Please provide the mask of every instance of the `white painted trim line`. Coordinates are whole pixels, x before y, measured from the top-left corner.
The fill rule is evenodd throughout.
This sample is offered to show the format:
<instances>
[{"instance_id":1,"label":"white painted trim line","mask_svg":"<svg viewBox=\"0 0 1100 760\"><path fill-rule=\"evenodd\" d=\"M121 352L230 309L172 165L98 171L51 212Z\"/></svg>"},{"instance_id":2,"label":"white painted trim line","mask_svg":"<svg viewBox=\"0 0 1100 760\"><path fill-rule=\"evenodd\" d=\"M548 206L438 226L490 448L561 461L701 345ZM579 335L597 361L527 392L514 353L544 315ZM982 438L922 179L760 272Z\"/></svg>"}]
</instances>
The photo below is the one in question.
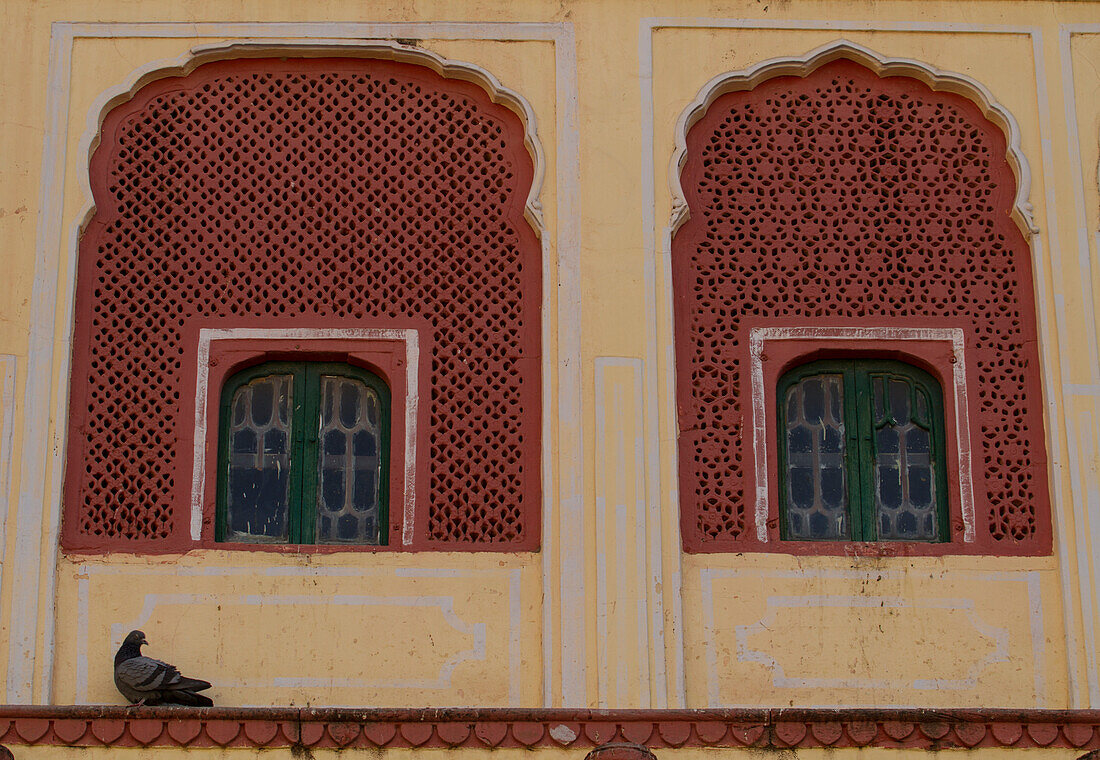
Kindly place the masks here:
<instances>
[{"instance_id":1,"label":"white painted trim line","mask_svg":"<svg viewBox=\"0 0 1100 760\"><path fill-rule=\"evenodd\" d=\"M468 661L484 661L487 655L486 622L466 623L455 614L453 596L388 596L345 594L321 596L282 594L245 594L217 597L219 606L269 606L276 605L303 606L414 607L434 607L439 609L448 625L458 633L473 636L473 647L455 654L445 661L435 679L361 679L341 677L277 677L244 681L213 680L215 686L243 688L297 688L320 687L341 688L450 689L454 670L462 663ZM209 593L146 593L138 617L129 621L111 624L111 634L104 660L113 654L128 631L143 627L160 605L192 605L212 602Z\"/></svg>"},{"instance_id":2,"label":"white painted trim line","mask_svg":"<svg viewBox=\"0 0 1100 760\"><path fill-rule=\"evenodd\" d=\"M500 578L503 571L495 569L285 566L265 568L243 567L190 567L87 564L77 569L77 654L75 687L77 704L88 704L90 601L90 581L92 576L166 576L222 577L268 575L303 577L355 577ZM396 598L399 606L435 606L431 603L412 603L419 599L453 601L453 597L385 596L340 595L325 597L302 595L237 595L228 598L244 604L303 604L316 606L328 603L353 605L378 600L380 604ZM522 662L519 658L521 637L522 613L521 593L522 567L505 570L509 589L509 696L516 706L520 703L514 696L521 694ZM151 616L158 600L173 603L209 602L210 594L147 594L138 618L131 623L112 623L106 658L112 656L127 631L144 624ZM314 686L373 687L379 683L345 679L276 679L266 685L278 687ZM441 610L447 621L454 629L475 635L474 654L486 647L486 623L467 624L460 620L449 603ZM218 686L257 687L255 683L219 681ZM421 681L406 684L406 688L440 688ZM444 665L447 677L462 660L453 659ZM486 659L483 651L482 656L464 659ZM380 685L391 686L395 683L388 681Z\"/></svg>"},{"instance_id":3,"label":"white painted trim line","mask_svg":"<svg viewBox=\"0 0 1100 760\"><path fill-rule=\"evenodd\" d=\"M214 342L228 340L300 341L304 342L328 340L355 341L389 341L401 343L405 350L405 370L406 400L404 406L405 425L403 490L402 499L402 545L411 545L415 532L417 435L420 393L419 382L420 363L419 336L416 329L368 328L328 329L316 328L270 329L266 328L202 328L199 333L195 398L195 413L190 510L190 534L193 541L201 541L206 484L207 410L210 392L209 383L210 350Z\"/></svg>"},{"instance_id":4,"label":"white painted trim line","mask_svg":"<svg viewBox=\"0 0 1100 760\"><path fill-rule=\"evenodd\" d=\"M558 448L561 458L558 508L561 639L559 647L562 707L586 707L588 703L586 668L587 598L585 583L586 550L585 477L585 439L584 435L580 281L581 215L579 179L581 175L576 44L572 24L564 24L555 45L557 124L557 144L558 286L557 298L558 308Z\"/></svg>"},{"instance_id":5,"label":"white painted trim line","mask_svg":"<svg viewBox=\"0 0 1100 760\"><path fill-rule=\"evenodd\" d=\"M3 407L3 426L0 432L0 588L2 588L7 540L7 522L11 512L10 503L13 495L11 491L12 482L11 477L12 471L14 420L16 405L15 394L18 360L15 355L3 354L0 357L0 391Z\"/></svg>"},{"instance_id":6,"label":"white painted trim line","mask_svg":"<svg viewBox=\"0 0 1100 760\"><path fill-rule=\"evenodd\" d=\"M910 575L907 570L844 570L822 569L781 570L718 568L700 568L700 582L707 668L706 678L709 708L768 707L760 704L723 703L720 696L714 618L714 580L753 577L764 579L788 579L812 581L826 579L855 581L904 580ZM876 596L787 595L769 598L769 602L779 599L782 606L798 607L813 606L803 601L809 599L823 600L828 606L937 608L964 610L979 632L997 642L996 659L984 658L979 665L1008 661L1008 630L989 625L978 619L973 599L922 599ZM787 679L774 660L763 653L743 651L748 627L759 626L766 616L755 624L734 626L738 661L754 661L773 666L773 685L782 688L909 688L915 690L977 688L977 666L962 681L974 682L965 685L958 679L919 679L910 683L902 683L861 679ZM958 577L989 582L1013 582L1026 584L1028 610L1033 660L1033 678L1037 706L1044 706L1048 700L1044 675L1045 639L1039 571L957 572ZM885 704L871 703L837 703L806 705L807 708L873 707L888 708L913 708L921 705L912 703Z\"/></svg>"},{"instance_id":7,"label":"white painted trim line","mask_svg":"<svg viewBox=\"0 0 1100 760\"><path fill-rule=\"evenodd\" d=\"M594 466L596 485L596 533L607 535L608 493L611 478L615 479L615 492L625 494L627 458L633 456L635 470L646 468L644 424L643 361L637 358L600 356L594 359L596 436L597 455ZM640 684L638 707L664 706L667 699L665 691L663 573L660 538L659 512L654 515L646 489L647 477L637 482L633 508L636 564L633 576L638 603L636 621L639 653L645 653L633 680ZM607 576L608 552L601 545L596 552L597 579L596 600L598 707L627 707L628 689L624 683L622 654L612 655L608 618L630 595L624 566L616 553L617 598L608 594ZM606 373L611 366L631 370L635 405L633 411L635 435L632 441L624 440L621 427L614 441L608 438L607 382ZM617 513L617 546L622 547L628 530L624 516L627 504L618 503L611 506ZM617 662L620 672L613 690L609 668L612 658ZM612 446L615 454L615 465L610 472L606 466ZM621 393L616 393L616 401L621 403ZM631 413L619 406L619 413Z\"/></svg>"},{"instance_id":8,"label":"white painted trim line","mask_svg":"<svg viewBox=\"0 0 1100 760\"><path fill-rule=\"evenodd\" d=\"M923 62L912 59L883 57L870 49L856 43L842 39L823 45L801 56L770 59L743 70L721 74L710 80L678 118L675 129L675 149L669 172L669 184L673 202L672 218L670 224L673 234L688 219L690 211L680 180L681 173L687 160L687 133L698 122L717 99L728 93L753 89L769 79L782 76L806 77L826 64L841 59L854 61L870 69L879 76L906 76L922 82L935 91L945 91L966 97L981 108L985 117L1002 129L1007 141L1007 159L1016 177L1017 191L1011 216L1026 237L1036 231L1029 200L1031 179L1030 169L1022 150L1019 126L1010 112L999 104L985 86L966 75L943 71Z\"/></svg>"},{"instance_id":9,"label":"white painted trim line","mask_svg":"<svg viewBox=\"0 0 1100 760\"><path fill-rule=\"evenodd\" d=\"M929 599L863 595L772 595L767 597L765 607L768 612L754 623L734 626L738 662L755 662L768 667L772 674L772 684L779 688L957 690L966 690L977 688L979 676L990 664L1008 661L1009 634L1007 629L988 625L977 616L974 599L935 598ZM758 632L772 629L776 621L775 608L801 608L812 609L829 608L942 609L963 611L973 628L980 634L997 642L994 650L972 666L963 678L917 678L910 681L884 678L831 678L827 677L809 678L788 677L779 662L766 652L748 649L748 638Z\"/></svg>"},{"instance_id":10,"label":"white painted trim line","mask_svg":"<svg viewBox=\"0 0 1100 760\"><path fill-rule=\"evenodd\" d=\"M782 340L833 341L873 341L880 345L887 343L909 341L945 342L950 344L955 361L952 365L955 427L959 473L960 501L964 543L973 543L976 537L972 464L967 391L964 330L959 328L829 327L767 327L750 329L750 366L753 418L753 448L755 468L755 503L754 516L757 539L762 543L768 543L767 524L769 504L767 432L772 422L765 408L766 390L763 377L763 359L768 341Z\"/></svg>"},{"instance_id":11,"label":"white painted trim line","mask_svg":"<svg viewBox=\"0 0 1100 760\"><path fill-rule=\"evenodd\" d=\"M56 565L57 532L49 529L60 522L60 504L47 503L48 494L60 488L62 476L58 470L65 441L65 422L55 417L53 437L44 421L49 419L51 393L57 385L58 395L67 401L67 374L53 378L54 350L66 353L72 339L67 325L64 338L58 340L55 334L59 250L61 243L65 164L65 137L68 117L72 40L56 23L51 29L45 123L41 171L41 185L35 247L35 272L32 288L30 329L24 395L21 470L15 527L17 552L12 564L22 569L24 581L13 586L6 686L8 704L33 702L36 664L39 668L40 701L50 701L50 694L41 688L50 678L42 669L53 655L45 654L37 661L38 615L43 582L51 592ZM52 592L48 600L43 646L52 639L54 601ZM51 466L56 489L45 481ZM46 514L47 508L57 512L56 517Z\"/></svg>"},{"instance_id":12,"label":"white painted trim line","mask_svg":"<svg viewBox=\"0 0 1100 760\"><path fill-rule=\"evenodd\" d=\"M646 321L646 342L644 370L646 480L652 523L656 528L651 538L652 551L671 558L671 573L662 588L662 608L664 604L663 593L668 593L671 603L658 628L661 645L657 650L664 674L655 692L655 707L686 708L686 686L682 599L682 539L680 529L678 475L677 420L675 412L675 373L673 340L667 337L664 355L659 350L661 328L666 327L668 337L672 332L672 304L669 247L657 248L655 226L654 123L652 31L644 18L639 27L639 81L642 112L641 130L642 136L641 177L643 201L643 275ZM662 468L662 452L672 461L671 476L665 477ZM664 299L658 292L658 270L664 277ZM662 373L668 400L662 410L661 400ZM663 305L666 319L663 323L657 304ZM671 529L664 536L666 514ZM667 228L662 239L667 243L670 238ZM662 411L666 427L662 429Z\"/></svg>"},{"instance_id":13,"label":"white painted trim line","mask_svg":"<svg viewBox=\"0 0 1100 760\"><path fill-rule=\"evenodd\" d=\"M1083 311L1089 354L1087 383L1069 383L1073 378L1063 358L1062 363L1063 395L1068 402L1070 394L1092 396L1100 385L1100 359L1098 355L1093 289L1095 262L1090 246L1084 172L1082 164L1075 78L1072 56L1072 38L1075 33L1100 34L1099 24L1064 24L1059 26L1058 46L1061 74L1064 85L1062 93L1070 168L1073 177L1077 267L1083 276L1076 279L1081 294L1078 309ZM1065 425L1075 527L1076 569L1084 627L1085 683L1090 708L1100 706L1100 654L1097 650L1097 633L1095 615L1096 577L1091 555L1100 545L1100 499L1095 492L1096 475L1081 466L1081 458L1073 456L1075 445L1079 453L1082 447L1091 453L1094 447L1090 434L1096 421L1091 416L1079 421L1066 414ZM1068 545L1070 539L1061 520L1059 548L1064 586L1067 633L1071 622L1071 604L1068 589L1073 580L1069 578ZM1066 646L1073 664L1078 653L1071 637ZM1071 675L1071 695L1075 701L1077 689ZM1097 249L1100 252L1100 232L1094 232ZM1050 415L1052 434L1056 424L1053 411ZM1057 265L1054 270L1060 275L1065 271ZM1054 476L1056 487L1060 488L1060 478ZM1088 526L1088 542L1082 526ZM1052 243L1052 254L1060 250ZM1064 313L1059 323L1066 324Z\"/></svg>"},{"instance_id":14,"label":"white painted trim line","mask_svg":"<svg viewBox=\"0 0 1100 760\"><path fill-rule=\"evenodd\" d=\"M508 639L509 665L509 704L514 707L519 707L522 703L522 686L521 679L523 671L522 648L522 572L519 568L509 571L509 635Z\"/></svg>"}]
</instances>

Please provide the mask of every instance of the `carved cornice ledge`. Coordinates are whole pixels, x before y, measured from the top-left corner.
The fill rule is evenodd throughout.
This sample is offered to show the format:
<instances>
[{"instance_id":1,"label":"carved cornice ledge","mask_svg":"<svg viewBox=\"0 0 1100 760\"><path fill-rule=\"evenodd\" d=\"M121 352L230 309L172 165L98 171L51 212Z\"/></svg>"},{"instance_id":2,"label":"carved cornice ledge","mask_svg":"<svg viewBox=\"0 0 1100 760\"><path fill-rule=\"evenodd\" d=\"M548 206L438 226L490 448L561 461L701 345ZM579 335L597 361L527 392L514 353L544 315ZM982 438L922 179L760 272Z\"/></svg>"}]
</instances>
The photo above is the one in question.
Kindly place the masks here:
<instances>
[{"instance_id":1,"label":"carved cornice ledge","mask_svg":"<svg viewBox=\"0 0 1100 760\"><path fill-rule=\"evenodd\" d=\"M228 747L391 748L445 748L550 747L588 749L615 742L628 742L659 750L686 747L764 748L861 747L932 749L987 747L1100 749L1100 711L960 709L956 710L877 709L585 710L487 708L395 709L197 708L131 708L116 706L0 706L0 742L9 745Z\"/></svg>"},{"instance_id":2,"label":"carved cornice ledge","mask_svg":"<svg viewBox=\"0 0 1100 760\"><path fill-rule=\"evenodd\" d=\"M942 71L929 64L911 59L883 57L870 49L848 40L840 39L817 48L802 56L770 59L743 70L721 74L710 80L681 114L675 127L675 148L670 167L669 182L672 197L671 232L675 233L689 218L689 210L681 182L681 175L687 156L687 134L717 99L728 93L753 89L767 80L782 76L805 77L824 65L840 59L850 60L865 66L880 76L907 76L919 80L935 91L949 92L969 99L981 108L984 116L1000 128L1006 137L1008 162L1016 178L1016 194L1011 216L1028 240L1039 231L1034 222L1032 205L1029 201L1031 178L1029 165L1022 151L1019 125L1011 113L997 102L990 91L978 81L962 74Z\"/></svg>"}]
</instances>

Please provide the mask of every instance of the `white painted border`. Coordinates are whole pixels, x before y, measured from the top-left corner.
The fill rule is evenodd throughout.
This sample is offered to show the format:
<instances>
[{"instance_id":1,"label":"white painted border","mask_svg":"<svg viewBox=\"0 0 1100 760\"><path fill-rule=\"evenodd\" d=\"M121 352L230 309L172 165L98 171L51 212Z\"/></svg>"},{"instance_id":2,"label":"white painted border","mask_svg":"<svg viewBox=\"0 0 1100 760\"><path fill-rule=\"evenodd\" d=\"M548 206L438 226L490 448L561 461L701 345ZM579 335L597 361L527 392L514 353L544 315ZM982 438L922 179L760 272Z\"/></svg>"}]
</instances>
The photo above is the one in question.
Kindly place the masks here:
<instances>
[{"instance_id":1,"label":"white painted border","mask_svg":"<svg viewBox=\"0 0 1100 760\"><path fill-rule=\"evenodd\" d=\"M249 678L248 682L211 678L214 686L260 688L304 688L311 687L425 689L450 689L454 669L464 661L486 659L486 626L485 622L467 624L454 613L454 596L392 596L337 594L323 596L272 594L246 594L216 597L219 607L280 605L295 606L324 606L328 605L364 607L387 606L439 608L447 624L460 633L473 636L473 647L457 653L445 661L435 679L398 679L394 680L310 677ZM142 628L160 605L182 605L209 604L212 600L210 594L166 593L146 593L144 597L142 608L136 619L111 625L111 635L106 651L101 653L105 662L112 656L130 630ZM84 693L80 702L86 702L88 695Z\"/></svg>"},{"instance_id":2,"label":"white painted border","mask_svg":"<svg viewBox=\"0 0 1100 760\"><path fill-rule=\"evenodd\" d=\"M510 598L508 642L509 658L508 692L511 706L518 706L521 699L521 665L519 649L522 634L521 569L497 570L469 570L453 568L367 568L302 566L250 567L195 567L183 568L99 565L85 564L77 572L77 655L75 684L77 704L87 704L89 677L90 580L93 575L154 577L159 576L223 577L260 575L290 577L367 577L486 578L507 575ZM439 606L450 625L458 631L475 636L473 648L457 654L448 661L436 681L367 681L359 679L277 678L264 682L214 681L219 686L266 686L278 688L325 686L352 688L448 688L455 667L463 661L486 659L486 622L468 624L458 618L453 609L454 597L338 595L330 596L250 594L225 597L221 603L253 605L272 604L308 605L337 604L364 605ZM158 603L183 604L210 603L210 594L145 594L142 610L134 621L112 624L106 652L101 655L103 663L109 661L128 630L142 626L151 616Z\"/></svg>"},{"instance_id":3,"label":"white painted border","mask_svg":"<svg viewBox=\"0 0 1100 760\"><path fill-rule=\"evenodd\" d=\"M411 545L415 532L416 474L417 433L420 401L419 374L421 370L418 331L413 329L373 328L330 329L320 328L271 329L258 328L202 328L198 335L192 482L190 508L190 534L193 541L200 541L204 508L206 481L207 410L209 395L209 363L211 346L216 341L249 339L269 341L295 340L305 342L327 340L356 341L390 341L402 344L404 350L406 394L404 408L405 423L402 530L402 545Z\"/></svg>"},{"instance_id":4,"label":"white painted border","mask_svg":"<svg viewBox=\"0 0 1100 760\"><path fill-rule=\"evenodd\" d=\"M636 473L645 469L643 363L641 359L625 357L596 357L594 364L597 457L594 466L596 489L596 533L606 537L607 500L605 495L609 479L616 478L620 493L623 489L628 455L632 456ZM663 569L660 538L660 500L646 491L646 479L637 484L636 502L632 505L635 513L636 563L635 572L640 592L637 625L639 654L644 653L646 659L639 661L636 679L642 684L640 708L667 707L663 586ZM611 644L608 628L608 618L614 608L625 603L630 592L625 588L623 566L616 569L619 586L616 597L609 595L607 585L607 555L605 545L597 548L596 620L597 634L597 703L600 708L627 706L622 702L626 691L620 683L624 680L621 673L615 689L611 688L610 658ZM608 412L605 403L607 369L614 367L631 370L637 406L634 411L635 438L630 442L620 437L613 442L608 440ZM617 465L616 471L604 471L612 447ZM619 540L626 535L626 523L620 518ZM611 706L607 700L613 692L620 701ZM623 655L621 651L615 657L621 663Z\"/></svg>"},{"instance_id":5,"label":"white painted border","mask_svg":"<svg viewBox=\"0 0 1100 760\"><path fill-rule=\"evenodd\" d=\"M1059 537L1059 555L1066 573L1070 567L1067 544L1072 540L1075 546L1075 567L1081 592L1079 596L1082 610L1086 666L1086 683L1090 707L1100 706L1100 654L1097 650L1096 601L1097 580L1091 554L1100 546L1100 496L1097 492L1096 475L1081 467L1080 461L1092 461L1093 442L1090 436L1096 422L1091 415L1082 415L1081 420L1067 412L1064 421L1070 454L1068 459L1071 484L1075 531L1072 537L1063 532ZM1065 359L1061 361L1063 392L1067 410L1071 401L1100 394L1100 366L1092 284L1095 280L1096 264L1090 241L1100 250L1100 231L1089 234L1089 220L1086 208L1085 177L1082 162L1075 76L1072 58L1072 39L1075 34L1100 34L1100 23L1060 24L1058 40L1060 69L1064 85L1062 94L1070 168L1074 191L1074 226L1078 270L1089 275L1078 278L1079 307L1083 312L1089 350L1088 375L1085 383L1074 383ZM1072 457L1074 442L1085 450L1085 456ZM1063 299L1059 304L1061 324L1067 322ZM1071 621L1072 607L1067 596L1067 628ZM1055 245L1052 249L1052 259L1058 250Z\"/></svg>"},{"instance_id":6,"label":"white painted border","mask_svg":"<svg viewBox=\"0 0 1100 760\"><path fill-rule=\"evenodd\" d=\"M1031 174L1027 160L1022 151L1019 126L1011 113L997 102L985 86L966 75L943 71L921 61L903 58L887 58L864 46L842 39L823 45L801 56L769 59L743 70L721 74L710 80L678 118L675 129L675 149L669 172L669 184L673 200L673 216L670 226L673 234L688 219L689 211L680 178L687 156L687 133L705 114L708 108L721 96L733 92L753 89L769 79L781 76L806 77L824 65L840 59L851 60L868 68L880 77L903 76L917 79L936 91L948 92L963 96L980 107L984 116L998 126L1006 136L1008 162L1016 177L1017 190L1011 216L1026 237L1037 231L1032 216L1030 197Z\"/></svg>"},{"instance_id":7,"label":"white painted border","mask_svg":"<svg viewBox=\"0 0 1100 760\"><path fill-rule=\"evenodd\" d=\"M2 404L3 424L0 430L0 589L2 584L5 567L5 558L7 542L7 524L10 513L12 460L14 455L13 444L15 405L15 391L18 360L14 354L0 354L0 400Z\"/></svg>"},{"instance_id":8,"label":"white painted border","mask_svg":"<svg viewBox=\"0 0 1100 760\"><path fill-rule=\"evenodd\" d=\"M772 684L779 688L956 690L975 689L980 673L993 664L1008 661L1009 630L992 626L981 620L976 613L974 599L950 598L912 599L892 596L807 594L803 595L769 595L765 602L766 614L754 623L734 626L737 662L756 662L769 668L772 673ZM831 607L845 609L874 608L897 609L939 609L963 611L972 627L981 635L994 640L995 649L972 666L964 678L915 678L908 680L852 677L840 678L803 678L787 676L779 662L765 651L749 649L748 638L761 631L772 630L776 622L777 608L818 609Z\"/></svg>"},{"instance_id":9,"label":"white painted border","mask_svg":"<svg viewBox=\"0 0 1100 760\"><path fill-rule=\"evenodd\" d=\"M763 358L766 354L766 342L782 340L823 341L876 341L876 347L907 341L943 342L950 344L954 360L952 367L952 387L954 399L954 419L959 469L959 488L964 543L973 543L976 537L972 464L967 390L964 330L959 328L836 327L767 327L750 329L750 366L753 418L753 445L755 468L755 527L758 541L768 543L767 524L769 509L768 456L767 431L774 422L768 415L765 402L766 394L763 377Z\"/></svg>"},{"instance_id":10,"label":"white painted border","mask_svg":"<svg viewBox=\"0 0 1100 760\"><path fill-rule=\"evenodd\" d=\"M845 21L830 19L794 20L669 17L643 17L639 22L638 52L642 124L641 177L643 197L642 224L647 325L646 334L647 456L653 493L662 493L661 482L667 482L668 501L674 533L666 541L666 551L675 551L675 571L669 580L676 602L670 621L674 640L669 655L680 706L684 698L684 654L682 628L679 515L677 428L671 282L671 226L663 227L660 247L657 243L655 132L657 127L653 89L654 69L653 40L658 29L803 30L846 32L891 32L945 34L1022 35L1030 39L1035 79L1045 209L1051 266L1045 268L1044 237L1036 230L1029 237L1032 251L1044 389L1062 388L1064 397L1073 390L1064 351L1059 351L1057 363L1050 359L1044 345L1069 346L1064 291L1058 274L1061 270L1057 203L1054 186L1054 153L1052 143L1052 93L1047 80L1042 27L970 23ZM1100 690L1097 686L1096 639L1091 609L1095 586L1091 574L1080 574L1085 636L1080 636L1072 603L1062 604L1067 642L1067 671L1071 707L1100 706ZM1066 505L1077 511L1072 491L1067 492L1057 474L1068 466L1062 452L1066 437L1075 438L1073 419L1065 419L1052 393L1046 393L1047 447L1062 595L1066 601L1075 598L1068 546L1072 535L1066 521ZM1091 314L1093 301L1091 283L1082 281L1083 301ZM1083 675L1090 697L1083 704L1079 691ZM1086 663L1083 674L1077 647L1086 648ZM1044 296L1049 287L1054 294L1054 308L1050 309ZM1100 25L1076 25L1083 31L1100 31ZM1077 564L1087 564L1088 556L1077 550ZM1071 472L1080 468L1071 457L1067 462ZM1078 545L1085 540L1077 533ZM662 460L671 464L662 469Z\"/></svg>"},{"instance_id":11,"label":"white painted border","mask_svg":"<svg viewBox=\"0 0 1100 760\"><path fill-rule=\"evenodd\" d=\"M72 315L79 223L70 230L65 245L69 266L60 271L72 53L77 38L255 38L285 44L287 40L362 40L392 38L553 42L556 99L557 285L543 278L543 410L556 407L556 414L543 414L543 520L544 702L550 707L557 682L565 706L585 706L584 610L583 537L554 546L550 526L573 530L583 519L584 465L580 347L580 230L578 88L575 34L571 23L415 22L380 23L334 22L179 23L171 22L54 22L51 29L44 137L24 412L23 449L16 528L19 564L26 579L15 588L6 682L8 703L52 702L56 607L48 600L41 631L37 623L41 600L56 599L63 460L66 440ZM560 641L553 636L554 602L572 611L560 617ZM550 592L554 561L561 564L559 599ZM551 270L549 239L543 235L543 274ZM557 320L557 347L548 345L547 326ZM552 454L555 424L559 451L570 454L556 459ZM64 317L59 337L55 319L59 306ZM40 424L52 414L54 429ZM48 552L41 554L43 533ZM550 315L554 297L559 307ZM556 375L556 389L548 381Z\"/></svg>"},{"instance_id":12,"label":"white painted border","mask_svg":"<svg viewBox=\"0 0 1100 760\"><path fill-rule=\"evenodd\" d=\"M722 703L720 694L716 640L713 581L717 579L760 578L812 580L823 578L872 582L884 579L905 580L908 576L907 571L889 570L862 570L796 569L788 570L700 568L699 575L702 608L708 706L726 708L761 707L760 703L744 704ZM1048 699L1045 676L1045 626L1041 600L1039 571L1030 570L1019 572L959 572L954 575L978 581L1023 583L1026 588L1033 663L1033 678L1037 707L1045 707ZM907 708L925 706L911 703L891 704L869 703L863 706L885 708L890 707ZM861 706L852 704L824 703L799 706L809 708L835 708ZM847 688L881 688L879 684L854 685ZM920 600L899 599L903 606ZM916 688L937 688L923 685ZM775 705L784 708L790 704Z\"/></svg>"}]
</instances>

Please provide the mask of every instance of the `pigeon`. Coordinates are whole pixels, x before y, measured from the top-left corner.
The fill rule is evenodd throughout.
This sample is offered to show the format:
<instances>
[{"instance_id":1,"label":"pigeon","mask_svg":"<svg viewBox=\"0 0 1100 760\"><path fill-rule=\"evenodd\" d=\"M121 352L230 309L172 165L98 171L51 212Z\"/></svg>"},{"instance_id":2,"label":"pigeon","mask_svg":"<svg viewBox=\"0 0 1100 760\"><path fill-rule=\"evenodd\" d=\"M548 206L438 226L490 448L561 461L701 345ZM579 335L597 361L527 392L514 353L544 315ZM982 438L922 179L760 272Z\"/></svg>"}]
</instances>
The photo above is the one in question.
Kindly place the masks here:
<instances>
[{"instance_id":1,"label":"pigeon","mask_svg":"<svg viewBox=\"0 0 1100 760\"><path fill-rule=\"evenodd\" d=\"M114 680L119 692L134 705L150 705L173 704L196 706L213 706L212 700L195 692L210 688L212 684L207 681L183 677L173 665L141 655L141 647L148 643L142 630L134 630L128 634L115 656L114 663Z\"/></svg>"}]
</instances>

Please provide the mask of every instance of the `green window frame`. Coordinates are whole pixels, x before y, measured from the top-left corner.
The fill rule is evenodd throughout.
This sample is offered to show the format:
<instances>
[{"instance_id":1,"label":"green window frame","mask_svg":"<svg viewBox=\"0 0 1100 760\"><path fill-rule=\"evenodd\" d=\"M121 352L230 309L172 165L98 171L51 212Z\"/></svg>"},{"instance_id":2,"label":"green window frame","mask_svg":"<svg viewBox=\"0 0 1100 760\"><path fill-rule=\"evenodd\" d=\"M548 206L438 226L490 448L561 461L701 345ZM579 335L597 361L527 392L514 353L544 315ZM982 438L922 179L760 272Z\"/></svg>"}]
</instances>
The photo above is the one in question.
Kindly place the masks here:
<instances>
[{"instance_id":1,"label":"green window frame","mask_svg":"<svg viewBox=\"0 0 1100 760\"><path fill-rule=\"evenodd\" d=\"M945 542L948 538L946 444L942 390L937 380L925 371L900 361L875 359L819 360L795 367L784 374L777 385L780 533L782 540L875 542L882 541Z\"/></svg>"},{"instance_id":2,"label":"green window frame","mask_svg":"<svg viewBox=\"0 0 1100 760\"><path fill-rule=\"evenodd\" d=\"M388 496L391 406L391 393L383 378L365 369L343 363L307 362L267 362L233 374L223 386L220 405L217 502L215 540L219 542L250 543L350 545L386 545L388 541ZM255 518L262 526L258 532L235 530L230 522ZM232 474L234 458L254 459L254 466L239 469L236 481ZM329 496L337 495L342 510L329 512ZM342 530L354 524L355 536L339 535ZM371 493L374 504L361 510ZM241 508L233 515L235 494ZM371 464L369 468L357 466L364 460ZM257 425L257 413L266 421Z\"/></svg>"}]
</instances>

